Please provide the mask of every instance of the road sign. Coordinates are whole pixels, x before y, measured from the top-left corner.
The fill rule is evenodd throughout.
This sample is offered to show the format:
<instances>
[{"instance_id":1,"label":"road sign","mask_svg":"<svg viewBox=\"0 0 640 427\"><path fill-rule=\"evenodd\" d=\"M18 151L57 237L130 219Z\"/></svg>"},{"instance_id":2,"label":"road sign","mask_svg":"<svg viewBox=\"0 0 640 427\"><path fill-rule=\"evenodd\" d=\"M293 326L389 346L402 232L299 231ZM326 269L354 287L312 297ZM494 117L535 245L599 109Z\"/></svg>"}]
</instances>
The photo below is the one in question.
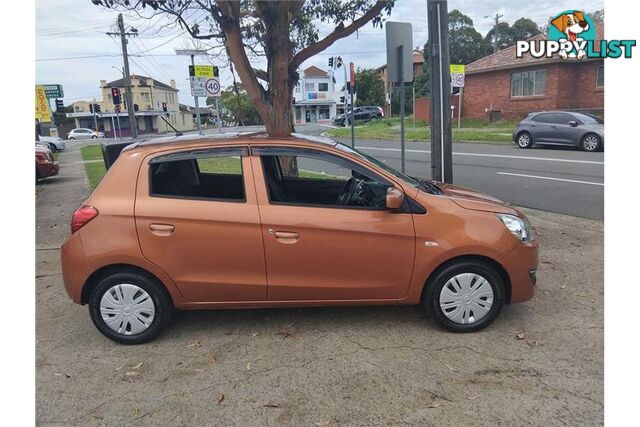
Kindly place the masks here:
<instances>
[{"instance_id":1,"label":"road sign","mask_svg":"<svg viewBox=\"0 0 640 427\"><path fill-rule=\"evenodd\" d=\"M190 65L189 68L190 83L192 96L196 97L217 96L220 94L219 73L218 67L207 65ZM217 85L213 82L208 82L213 79L217 81Z\"/></svg>"},{"instance_id":2,"label":"road sign","mask_svg":"<svg viewBox=\"0 0 640 427\"><path fill-rule=\"evenodd\" d=\"M400 62L402 66L403 79L405 83L414 81L412 58L413 43L411 23L403 22L388 22L385 24L386 36L387 68L390 82L395 83L400 83ZM400 57L400 51L402 51L402 57ZM404 48L399 49L400 45Z\"/></svg>"},{"instance_id":3,"label":"road sign","mask_svg":"<svg viewBox=\"0 0 640 427\"><path fill-rule=\"evenodd\" d=\"M212 77L206 80L205 87L207 94L207 96L220 96L221 89L219 79L218 77Z\"/></svg>"},{"instance_id":4,"label":"road sign","mask_svg":"<svg viewBox=\"0 0 640 427\"><path fill-rule=\"evenodd\" d=\"M57 98L63 98L64 94L62 85L56 84L48 84L46 85L42 85L44 91L46 96L46 98L50 99Z\"/></svg>"},{"instance_id":5,"label":"road sign","mask_svg":"<svg viewBox=\"0 0 640 427\"><path fill-rule=\"evenodd\" d=\"M464 87L465 79L465 65L461 64L450 64L451 87Z\"/></svg>"},{"instance_id":6,"label":"road sign","mask_svg":"<svg viewBox=\"0 0 640 427\"><path fill-rule=\"evenodd\" d=\"M47 123L51 121L51 112L48 98L47 97L43 85L35 85L35 118L39 120L42 123Z\"/></svg>"}]
</instances>

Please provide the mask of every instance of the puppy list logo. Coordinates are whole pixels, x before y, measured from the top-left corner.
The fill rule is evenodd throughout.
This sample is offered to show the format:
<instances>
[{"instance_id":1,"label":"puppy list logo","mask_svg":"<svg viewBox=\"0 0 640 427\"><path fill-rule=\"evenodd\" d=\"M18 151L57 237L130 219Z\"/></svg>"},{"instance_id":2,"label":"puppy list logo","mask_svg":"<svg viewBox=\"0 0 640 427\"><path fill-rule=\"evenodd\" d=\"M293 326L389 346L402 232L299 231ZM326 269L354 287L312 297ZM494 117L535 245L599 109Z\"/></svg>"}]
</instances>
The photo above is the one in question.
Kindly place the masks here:
<instances>
[{"instance_id":1,"label":"puppy list logo","mask_svg":"<svg viewBox=\"0 0 640 427\"><path fill-rule=\"evenodd\" d=\"M548 27L548 40L521 40L516 43L516 57L520 58L527 52L535 58L551 58L557 55L562 59L605 58L618 58L624 56L624 58L631 58L633 48L636 44L636 40L602 40L596 41L596 26L590 17L582 11L576 10L567 10L552 18Z\"/></svg>"}]
</instances>

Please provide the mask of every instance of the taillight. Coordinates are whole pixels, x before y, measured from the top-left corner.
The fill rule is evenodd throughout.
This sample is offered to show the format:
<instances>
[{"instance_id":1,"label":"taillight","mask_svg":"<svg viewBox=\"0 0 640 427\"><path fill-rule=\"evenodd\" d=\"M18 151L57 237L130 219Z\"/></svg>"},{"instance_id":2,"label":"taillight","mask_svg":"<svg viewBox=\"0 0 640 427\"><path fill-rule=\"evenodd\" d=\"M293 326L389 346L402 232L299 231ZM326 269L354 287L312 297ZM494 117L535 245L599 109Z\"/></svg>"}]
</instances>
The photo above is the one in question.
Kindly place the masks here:
<instances>
[{"instance_id":1,"label":"taillight","mask_svg":"<svg viewBox=\"0 0 640 427\"><path fill-rule=\"evenodd\" d=\"M78 208L74 213L72 218L71 227L71 232L73 233L77 231L94 218L98 215L98 210L91 206L83 205Z\"/></svg>"}]
</instances>

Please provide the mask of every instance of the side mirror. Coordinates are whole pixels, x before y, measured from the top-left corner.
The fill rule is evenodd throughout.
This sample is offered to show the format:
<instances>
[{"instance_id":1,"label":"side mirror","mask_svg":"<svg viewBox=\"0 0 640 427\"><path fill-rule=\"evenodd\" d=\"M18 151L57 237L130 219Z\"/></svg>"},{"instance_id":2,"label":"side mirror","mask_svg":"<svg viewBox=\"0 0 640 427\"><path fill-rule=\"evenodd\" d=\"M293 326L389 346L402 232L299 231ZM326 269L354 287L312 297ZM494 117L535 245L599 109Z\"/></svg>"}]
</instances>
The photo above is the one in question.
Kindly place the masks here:
<instances>
[{"instance_id":1,"label":"side mirror","mask_svg":"<svg viewBox=\"0 0 640 427\"><path fill-rule=\"evenodd\" d=\"M396 210L401 208L403 204L404 197L404 193L400 190L394 187L388 187L386 193L386 209L391 210Z\"/></svg>"},{"instance_id":2,"label":"side mirror","mask_svg":"<svg viewBox=\"0 0 640 427\"><path fill-rule=\"evenodd\" d=\"M578 122L574 120L572 120L567 123L572 127L576 127L578 126Z\"/></svg>"}]
</instances>

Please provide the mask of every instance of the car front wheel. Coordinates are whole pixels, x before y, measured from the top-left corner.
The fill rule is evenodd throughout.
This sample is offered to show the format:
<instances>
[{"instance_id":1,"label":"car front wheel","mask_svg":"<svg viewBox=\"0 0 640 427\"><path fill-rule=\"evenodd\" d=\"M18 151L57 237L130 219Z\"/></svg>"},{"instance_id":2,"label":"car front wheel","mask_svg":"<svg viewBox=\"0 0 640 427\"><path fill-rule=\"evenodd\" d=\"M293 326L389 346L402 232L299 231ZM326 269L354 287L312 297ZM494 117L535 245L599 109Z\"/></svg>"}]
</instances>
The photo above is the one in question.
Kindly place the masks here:
<instances>
[{"instance_id":1,"label":"car front wheel","mask_svg":"<svg viewBox=\"0 0 640 427\"><path fill-rule=\"evenodd\" d=\"M445 329L456 332L471 332L480 330L488 326L498 315L504 303L504 284L500 275L493 267L483 262L472 260L466 260L453 263L447 266L436 274L429 282L423 296L423 304L428 314L435 320L437 324Z\"/></svg>"},{"instance_id":2,"label":"car front wheel","mask_svg":"<svg viewBox=\"0 0 640 427\"><path fill-rule=\"evenodd\" d=\"M48 146L51 152L53 153L57 152L57 147L53 144L48 144Z\"/></svg>"},{"instance_id":3,"label":"car front wheel","mask_svg":"<svg viewBox=\"0 0 640 427\"><path fill-rule=\"evenodd\" d=\"M69 137L69 140L74 140L77 138L73 137Z\"/></svg>"},{"instance_id":4,"label":"car front wheel","mask_svg":"<svg viewBox=\"0 0 640 427\"><path fill-rule=\"evenodd\" d=\"M521 132L517 137L517 144L519 147L524 149L529 148L533 145L533 143L531 135L527 132Z\"/></svg>"},{"instance_id":5,"label":"car front wheel","mask_svg":"<svg viewBox=\"0 0 640 427\"><path fill-rule=\"evenodd\" d=\"M92 139L96 139L99 138L95 135L94 135L90 138Z\"/></svg>"},{"instance_id":6,"label":"car front wheel","mask_svg":"<svg viewBox=\"0 0 640 427\"><path fill-rule=\"evenodd\" d=\"M124 271L108 275L99 282L91 294L89 302L89 309L91 318L94 324L103 335L116 342L123 344L138 344L150 341L159 335L168 325L171 319L173 308L171 300L163 286L154 279L144 274L134 271Z\"/></svg>"},{"instance_id":7,"label":"car front wheel","mask_svg":"<svg viewBox=\"0 0 640 427\"><path fill-rule=\"evenodd\" d=\"M584 151L591 152L597 151L600 147L600 139L597 135L593 134L587 134L582 138L581 143L581 147Z\"/></svg>"}]
</instances>

